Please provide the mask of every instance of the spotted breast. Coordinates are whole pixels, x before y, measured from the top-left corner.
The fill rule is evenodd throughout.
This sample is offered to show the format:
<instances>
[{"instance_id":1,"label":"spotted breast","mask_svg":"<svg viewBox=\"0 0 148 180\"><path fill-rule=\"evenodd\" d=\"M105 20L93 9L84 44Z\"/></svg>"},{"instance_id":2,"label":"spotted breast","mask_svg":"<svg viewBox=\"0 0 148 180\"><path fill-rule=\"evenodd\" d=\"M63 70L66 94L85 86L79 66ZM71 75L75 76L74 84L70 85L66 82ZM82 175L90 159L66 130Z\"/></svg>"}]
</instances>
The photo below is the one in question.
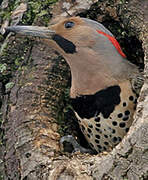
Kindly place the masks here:
<instances>
[{"instance_id":1,"label":"spotted breast","mask_svg":"<svg viewBox=\"0 0 148 180\"><path fill-rule=\"evenodd\" d=\"M136 94L132 90L131 85L129 81L126 81L116 86L112 86L98 92L92 95L85 95L72 99L72 104L80 126L81 130L85 136L91 147L98 152L106 151L112 148L120 142L124 136L128 131L133 121L133 115L136 105L137 98Z\"/></svg>"}]
</instances>

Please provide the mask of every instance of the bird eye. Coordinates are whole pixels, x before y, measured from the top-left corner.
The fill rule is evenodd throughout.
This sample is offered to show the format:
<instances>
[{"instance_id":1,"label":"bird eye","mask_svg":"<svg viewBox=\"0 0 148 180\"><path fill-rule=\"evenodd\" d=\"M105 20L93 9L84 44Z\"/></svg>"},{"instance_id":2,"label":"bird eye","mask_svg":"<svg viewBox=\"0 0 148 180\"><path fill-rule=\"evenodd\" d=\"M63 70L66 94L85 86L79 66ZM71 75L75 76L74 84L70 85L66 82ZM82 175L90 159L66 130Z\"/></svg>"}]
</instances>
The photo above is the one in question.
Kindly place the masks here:
<instances>
[{"instance_id":1,"label":"bird eye","mask_svg":"<svg viewBox=\"0 0 148 180\"><path fill-rule=\"evenodd\" d=\"M65 23L65 28L71 28L76 24L74 22L70 21Z\"/></svg>"}]
</instances>

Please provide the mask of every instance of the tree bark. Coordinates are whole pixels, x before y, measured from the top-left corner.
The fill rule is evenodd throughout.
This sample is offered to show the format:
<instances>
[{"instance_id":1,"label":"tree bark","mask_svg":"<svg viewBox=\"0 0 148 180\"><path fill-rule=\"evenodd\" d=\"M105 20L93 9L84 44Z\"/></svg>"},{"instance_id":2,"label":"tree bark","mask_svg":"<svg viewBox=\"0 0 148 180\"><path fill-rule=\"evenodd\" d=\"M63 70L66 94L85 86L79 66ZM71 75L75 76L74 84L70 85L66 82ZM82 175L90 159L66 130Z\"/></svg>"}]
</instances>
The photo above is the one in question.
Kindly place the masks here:
<instances>
[{"instance_id":1,"label":"tree bark","mask_svg":"<svg viewBox=\"0 0 148 180\"><path fill-rule=\"evenodd\" d=\"M64 155L61 151L59 144L60 135L59 132L59 123L57 123L57 119L61 118L61 109L64 109L63 97L65 92L69 86L70 74L69 68L62 57L58 55L51 49L45 45L39 40L29 39L24 37L9 35L5 36L1 41L1 56L0 64L7 64L6 69L0 77L6 78L6 80L1 80L5 86L2 98L2 120L3 118L2 128L4 133L2 138L3 146L1 146L0 156L2 156L1 169L4 180L10 179L15 180L59 180L63 179L70 180L75 179L79 180L84 179L89 180L93 179L102 180L124 180L128 179L131 180L148 179L148 45L148 26L147 22L148 18L147 9L148 4L146 0L141 1L137 0L126 1L114 0L97 1L61 0L54 7L52 13L54 19L58 19L62 16L67 16L66 10L71 15L78 14L82 16L89 16L102 22L107 22L108 18L118 22L123 29L127 29L130 37L135 37L142 46L144 54L144 66L145 82L141 90L136 112L134 117L134 121L128 133L120 144L115 147L110 153L104 153L96 155L81 154L79 153ZM21 11L22 14L13 19L11 18L11 23L23 21L22 16L24 13L24 18L29 16L27 13L31 10L28 2L28 10ZM42 19L39 15L43 11L39 11L33 20L34 24L42 24ZM141 63L142 55L137 54L135 64ZM4 10L8 8L7 1L5 0L1 6ZM0 21L5 26L8 20L3 20ZM14 87L9 87L8 79ZM12 7L12 10L16 10L16 7ZM42 2L41 7L43 6L44 2Z\"/></svg>"}]
</instances>

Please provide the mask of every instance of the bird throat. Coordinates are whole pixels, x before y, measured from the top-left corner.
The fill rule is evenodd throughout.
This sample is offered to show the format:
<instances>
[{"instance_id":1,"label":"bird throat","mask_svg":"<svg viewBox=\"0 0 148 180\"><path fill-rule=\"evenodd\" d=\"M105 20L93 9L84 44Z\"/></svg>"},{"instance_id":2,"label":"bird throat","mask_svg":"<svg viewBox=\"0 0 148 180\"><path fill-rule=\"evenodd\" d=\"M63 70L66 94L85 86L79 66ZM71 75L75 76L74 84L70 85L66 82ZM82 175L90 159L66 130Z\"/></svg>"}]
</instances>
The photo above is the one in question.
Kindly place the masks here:
<instances>
[{"instance_id":1,"label":"bird throat","mask_svg":"<svg viewBox=\"0 0 148 180\"><path fill-rule=\"evenodd\" d=\"M95 93L102 89L104 89L110 86L112 86L116 84L116 80L112 79L108 74L101 75L101 73L102 72L98 71L95 73L93 73L93 71L90 72L85 69L84 71L71 71L72 75L72 79L71 94L69 95L74 98L83 95L90 95Z\"/></svg>"},{"instance_id":2,"label":"bird throat","mask_svg":"<svg viewBox=\"0 0 148 180\"><path fill-rule=\"evenodd\" d=\"M71 70L71 78L72 76L71 85L71 89L70 96L74 98L78 96L85 95L93 94L97 92L102 89L104 89L110 86L116 85L117 84L117 80L112 77L111 74L107 68L108 67L102 67L105 65L98 64L99 62L97 58L95 61L95 58L88 57L88 59L83 56L84 57L78 56L81 58L85 58L85 61L79 60L74 57L69 60L69 58L66 58Z\"/></svg>"}]
</instances>

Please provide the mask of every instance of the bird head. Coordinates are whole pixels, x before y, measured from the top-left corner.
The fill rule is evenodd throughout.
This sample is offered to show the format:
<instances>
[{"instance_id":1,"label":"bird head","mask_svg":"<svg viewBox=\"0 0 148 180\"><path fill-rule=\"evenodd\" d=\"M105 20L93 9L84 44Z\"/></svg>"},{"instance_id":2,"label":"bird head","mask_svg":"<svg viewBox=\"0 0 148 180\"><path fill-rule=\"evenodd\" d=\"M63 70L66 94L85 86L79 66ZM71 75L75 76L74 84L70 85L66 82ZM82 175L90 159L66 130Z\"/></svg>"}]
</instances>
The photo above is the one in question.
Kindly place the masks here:
<instances>
[{"instance_id":1,"label":"bird head","mask_svg":"<svg viewBox=\"0 0 148 180\"><path fill-rule=\"evenodd\" d=\"M11 26L6 28L7 31L10 31L27 36L33 36L43 38L45 43L56 50L63 55L69 65L71 70L72 78L71 96L74 97L81 95L88 94L92 94L99 90L103 89L109 86L117 84L122 79L126 79L127 75L131 73L131 67L132 65L125 60L125 56L120 47L120 46L114 37L112 33L101 24L95 21L86 18L74 17L69 17L71 18L66 18L55 24L47 27L31 26ZM132 68L135 69L135 67Z\"/></svg>"}]
</instances>

